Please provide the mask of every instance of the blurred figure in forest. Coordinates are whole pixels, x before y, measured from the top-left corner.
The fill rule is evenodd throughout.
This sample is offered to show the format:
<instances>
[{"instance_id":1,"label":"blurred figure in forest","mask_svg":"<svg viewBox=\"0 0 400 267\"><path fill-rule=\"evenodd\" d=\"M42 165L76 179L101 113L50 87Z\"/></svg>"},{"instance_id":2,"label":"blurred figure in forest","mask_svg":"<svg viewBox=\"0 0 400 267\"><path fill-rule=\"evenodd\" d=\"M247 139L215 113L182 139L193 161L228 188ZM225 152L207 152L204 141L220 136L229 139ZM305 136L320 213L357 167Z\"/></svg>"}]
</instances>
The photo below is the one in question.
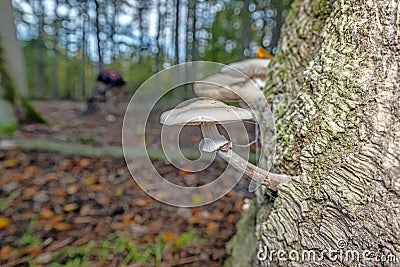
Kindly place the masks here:
<instances>
[{"instance_id":1,"label":"blurred figure in forest","mask_svg":"<svg viewBox=\"0 0 400 267\"><path fill-rule=\"evenodd\" d=\"M108 71L101 70L97 78L97 81L95 87L92 91L92 95L87 101L87 107L86 114L91 114L94 112L100 112L104 116L106 120L112 122L116 120L116 117L119 113L118 103L121 99L123 94L122 88L126 83L123 78L121 74L116 71L112 70Z\"/></svg>"}]
</instances>

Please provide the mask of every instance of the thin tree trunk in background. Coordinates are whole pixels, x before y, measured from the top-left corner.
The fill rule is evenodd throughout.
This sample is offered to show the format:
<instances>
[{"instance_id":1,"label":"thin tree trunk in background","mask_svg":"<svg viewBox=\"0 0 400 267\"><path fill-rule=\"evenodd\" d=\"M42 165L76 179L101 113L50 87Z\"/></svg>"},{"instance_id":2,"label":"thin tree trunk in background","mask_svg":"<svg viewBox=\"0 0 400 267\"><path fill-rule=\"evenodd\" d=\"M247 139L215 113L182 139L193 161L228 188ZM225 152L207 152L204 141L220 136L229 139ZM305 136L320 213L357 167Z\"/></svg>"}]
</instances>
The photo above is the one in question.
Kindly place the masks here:
<instances>
[{"instance_id":1,"label":"thin tree trunk in background","mask_svg":"<svg viewBox=\"0 0 400 267\"><path fill-rule=\"evenodd\" d=\"M185 13L186 15L186 19L182 19L181 17L181 35L182 43L180 49L182 56L181 58L182 62L187 62L187 55L188 37L187 32L188 34L187 28L188 30L188 19L189 19L188 15L189 11L188 4L188 0L187 0L183 2L181 9L181 14L183 14L179 16L183 17Z\"/></svg>"},{"instance_id":2,"label":"thin tree trunk in background","mask_svg":"<svg viewBox=\"0 0 400 267\"><path fill-rule=\"evenodd\" d=\"M155 5L156 3L157 8L158 20L157 24L157 28L156 32L155 41L158 52L155 56L155 64L154 62L155 68L154 67L155 72L157 72L162 69L161 64L162 66L162 52L160 44L161 30L162 17L161 14L162 4L160 0L156 0Z\"/></svg>"},{"instance_id":3,"label":"thin tree trunk in background","mask_svg":"<svg viewBox=\"0 0 400 267\"><path fill-rule=\"evenodd\" d=\"M138 20L139 25L140 37L140 42L139 46L138 57L139 63L141 62L143 53L144 45L144 30L142 17L143 15L143 4L142 0L137 2L138 6L138 16L139 22Z\"/></svg>"},{"instance_id":4,"label":"thin tree trunk in background","mask_svg":"<svg viewBox=\"0 0 400 267\"><path fill-rule=\"evenodd\" d=\"M40 0L31 0L30 3L31 4L34 16L36 17L38 21L37 26L38 24L37 33L37 38L32 42L34 47L33 51L33 56L36 67L34 69L34 87L32 92L35 97L42 98L46 96L46 86L44 69L45 69L44 55L43 32L43 6Z\"/></svg>"},{"instance_id":5,"label":"thin tree trunk in background","mask_svg":"<svg viewBox=\"0 0 400 267\"><path fill-rule=\"evenodd\" d=\"M58 61L57 51L54 47L54 55L52 58L52 62L53 82L53 95L55 99L59 99L60 95L59 90L59 79L58 74L59 70Z\"/></svg>"},{"instance_id":6,"label":"thin tree trunk in background","mask_svg":"<svg viewBox=\"0 0 400 267\"><path fill-rule=\"evenodd\" d=\"M196 18L197 4L197 0L191 0L193 4L193 21L192 28L193 40L191 53L192 61L198 60L198 56L196 34L197 29L196 28L197 19Z\"/></svg>"},{"instance_id":7,"label":"thin tree trunk in background","mask_svg":"<svg viewBox=\"0 0 400 267\"><path fill-rule=\"evenodd\" d=\"M194 1L192 0L188 0L187 6L188 10L188 16L186 24L187 25L186 32L187 39L186 48L186 56L187 60L191 61L193 60L192 56L193 44L194 40L194 36L192 36L192 42L188 42L190 33L191 34L193 35L192 29L193 29L192 23L193 25L194 21Z\"/></svg>"},{"instance_id":8,"label":"thin tree trunk in background","mask_svg":"<svg viewBox=\"0 0 400 267\"><path fill-rule=\"evenodd\" d=\"M45 50L46 48L45 44L44 21L44 6L41 0L38 0L38 7L39 11L38 11L37 15L39 22L39 29L38 46L39 50L38 51L38 64L37 66L39 75L41 80L41 84L42 88L39 89L43 91L44 94L43 97L47 98L50 96L51 98L52 91L50 90L48 81L46 78L45 70L46 66Z\"/></svg>"},{"instance_id":9,"label":"thin tree trunk in background","mask_svg":"<svg viewBox=\"0 0 400 267\"><path fill-rule=\"evenodd\" d=\"M180 33L179 35L180 25L180 17L179 19L180 11L180 0L174 0L175 12L175 16L174 21L175 23L173 40L175 41L173 42L174 48L174 57L173 64L178 64L179 62L179 52L180 46L179 41ZM180 103L183 99L184 97L184 93L183 88L178 88L180 89L175 89L173 92L173 97L176 102L176 103Z\"/></svg>"},{"instance_id":10,"label":"thin tree trunk in background","mask_svg":"<svg viewBox=\"0 0 400 267\"><path fill-rule=\"evenodd\" d=\"M84 98L86 98L86 55L87 51L86 46L86 18L85 16L81 16L83 17L82 28L82 43L81 47L82 61L82 69L81 88L81 96Z\"/></svg>"},{"instance_id":11,"label":"thin tree trunk in background","mask_svg":"<svg viewBox=\"0 0 400 267\"><path fill-rule=\"evenodd\" d=\"M224 53L223 56L223 62L230 63L233 61L231 60L229 60L229 56L228 53ZM231 12L227 12L226 17L226 18L228 21L232 21L232 17L235 15ZM228 30L225 28L230 27L231 27L231 25L224 25L224 30ZM225 48L224 49L225 51Z\"/></svg>"},{"instance_id":12,"label":"thin tree trunk in background","mask_svg":"<svg viewBox=\"0 0 400 267\"><path fill-rule=\"evenodd\" d=\"M249 43L249 42L251 38L251 19L249 9L250 0L244 0L243 3L243 7L241 17L242 15L242 27L241 32L242 36L241 41L241 53L240 58L245 58L250 56Z\"/></svg>"},{"instance_id":13,"label":"thin tree trunk in background","mask_svg":"<svg viewBox=\"0 0 400 267\"><path fill-rule=\"evenodd\" d=\"M101 47L100 33L101 33L100 25L98 17L99 13L99 5L98 0L94 0L95 6L96 17L95 22L96 30L97 44L98 60L99 58L98 68L99 74L102 70L103 72L103 61Z\"/></svg>"},{"instance_id":14,"label":"thin tree trunk in background","mask_svg":"<svg viewBox=\"0 0 400 267\"><path fill-rule=\"evenodd\" d=\"M117 56L118 47L119 43L116 43L115 39L114 41L114 36L116 28L117 13L117 8L119 1L112 1L113 10L112 19L110 35L110 39L112 40L112 49L111 47L112 55L112 60L114 63L117 59L116 54Z\"/></svg>"},{"instance_id":15,"label":"thin tree trunk in background","mask_svg":"<svg viewBox=\"0 0 400 267\"><path fill-rule=\"evenodd\" d=\"M73 92L74 84L72 79L65 78L65 87L64 98L67 99L72 99L73 95ZM64 68L65 66L65 73L71 73L71 65L73 65L68 62L69 60L67 52L69 51L65 50L65 60L66 62Z\"/></svg>"},{"instance_id":16,"label":"thin tree trunk in background","mask_svg":"<svg viewBox=\"0 0 400 267\"><path fill-rule=\"evenodd\" d=\"M61 95L60 93L59 74L60 69L59 68L59 55L58 48L59 30L61 25L60 21L58 17L57 16L54 22L55 28L55 30L53 38L53 52L54 54L52 60L53 69L52 70L53 76L52 74L53 86L53 92L55 99L59 99ZM54 1L58 6L58 0Z\"/></svg>"},{"instance_id":17,"label":"thin tree trunk in background","mask_svg":"<svg viewBox=\"0 0 400 267\"><path fill-rule=\"evenodd\" d=\"M179 63L179 51L180 47L179 42L179 35L180 37L179 31L180 21L179 17L180 13L180 0L175 0L175 40L174 44L175 50L175 58L174 63L177 64Z\"/></svg>"},{"instance_id":18,"label":"thin tree trunk in background","mask_svg":"<svg viewBox=\"0 0 400 267\"><path fill-rule=\"evenodd\" d=\"M174 13L175 7L175 0L167 0L166 21L166 26L170 32L166 31L165 40L166 43L169 43L169 46L167 47L168 53L166 57L165 61L171 64L174 64L175 60L174 52L175 46L174 47L175 41L175 11Z\"/></svg>"},{"instance_id":19,"label":"thin tree trunk in background","mask_svg":"<svg viewBox=\"0 0 400 267\"><path fill-rule=\"evenodd\" d=\"M242 239L236 241L249 257L239 265L237 256L232 259L233 266L397 266L400 259L400 210L400 121L399 117L400 55L398 19L400 7L399 1L333 1L303 0L294 2L282 33L277 56L268 69L269 83L266 94L275 111L277 148L272 172L301 176L279 188L274 200L268 200L266 192L260 191L255 217L258 242L251 250L240 245L246 243L246 228L238 229L238 236L242 235ZM355 251L360 254L360 259L347 258L338 254L322 257L324 250ZM312 251L316 253L317 260L301 258L303 251ZM365 259L365 251L370 252L369 256L386 256L387 262L379 262L379 258ZM291 250L299 254L299 258L290 261L288 254ZM280 260L276 253L271 256L271 251L287 253ZM267 256L266 260L257 260L257 252L262 252L259 256ZM389 259L398 261L389 263Z\"/></svg>"}]
</instances>

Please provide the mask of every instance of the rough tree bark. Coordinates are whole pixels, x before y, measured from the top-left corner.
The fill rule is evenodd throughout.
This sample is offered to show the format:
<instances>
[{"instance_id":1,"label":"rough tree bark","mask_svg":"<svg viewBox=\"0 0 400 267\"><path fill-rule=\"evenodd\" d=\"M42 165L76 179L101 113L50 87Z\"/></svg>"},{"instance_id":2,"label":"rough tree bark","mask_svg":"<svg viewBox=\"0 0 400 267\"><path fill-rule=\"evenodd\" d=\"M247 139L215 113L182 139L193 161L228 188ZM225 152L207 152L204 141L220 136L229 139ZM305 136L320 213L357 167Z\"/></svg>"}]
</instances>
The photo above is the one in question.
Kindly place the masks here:
<instances>
[{"instance_id":1,"label":"rough tree bark","mask_svg":"<svg viewBox=\"0 0 400 267\"><path fill-rule=\"evenodd\" d=\"M271 82L265 94L273 105L277 128L277 152L275 156L273 172L300 175L300 178L280 187L273 202L265 200L265 194L261 197L255 207L257 247L245 254L250 256L243 260L234 255L241 249L233 248L232 266L400 266L400 81L399 77L400 51L400 1L354 0L296 0L284 26L277 56L267 71ZM252 239L252 233L243 234L243 229L238 228L238 246ZM317 254L315 262L301 255L307 251L313 251ZM267 260L257 260L256 252L268 250ZM349 254L359 252L359 259ZM282 249L281 258L276 254Z\"/></svg>"}]
</instances>

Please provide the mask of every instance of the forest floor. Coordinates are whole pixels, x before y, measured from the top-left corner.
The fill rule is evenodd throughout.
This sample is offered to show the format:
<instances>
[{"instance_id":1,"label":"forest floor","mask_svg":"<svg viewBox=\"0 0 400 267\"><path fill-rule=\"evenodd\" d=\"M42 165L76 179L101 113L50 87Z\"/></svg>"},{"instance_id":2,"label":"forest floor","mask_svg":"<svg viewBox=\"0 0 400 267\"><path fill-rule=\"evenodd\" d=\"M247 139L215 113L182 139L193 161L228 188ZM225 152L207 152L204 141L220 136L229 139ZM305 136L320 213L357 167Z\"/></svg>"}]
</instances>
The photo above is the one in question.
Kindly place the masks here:
<instances>
[{"instance_id":1,"label":"forest floor","mask_svg":"<svg viewBox=\"0 0 400 267\"><path fill-rule=\"evenodd\" d=\"M229 253L229 249L245 199L253 197L247 190L248 183L244 178L226 195L213 203L193 208L178 208L157 201L142 191L131 176L122 155L105 154L98 156L79 155L79 153L60 153L46 151L46 148L34 149L19 148L0 149L0 167L1 177L0 200L0 266L183 266L222 266ZM120 148L123 116L118 116L114 122L108 122L98 113L87 115L82 114L82 104L68 101L43 101L35 104L49 121L49 125L37 124L22 124L18 140L37 140L58 142L67 146L80 145L86 147L100 147L107 151L108 147ZM163 159L154 159L153 163L159 171L177 181L190 179L191 186L203 184L204 173L189 173L178 171ZM227 165L222 162L215 162L206 175L218 175ZM148 123L155 129L160 129L158 114L153 114ZM149 133L154 133L154 141L158 138L155 130Z\"/></svg>"}]
</instances>

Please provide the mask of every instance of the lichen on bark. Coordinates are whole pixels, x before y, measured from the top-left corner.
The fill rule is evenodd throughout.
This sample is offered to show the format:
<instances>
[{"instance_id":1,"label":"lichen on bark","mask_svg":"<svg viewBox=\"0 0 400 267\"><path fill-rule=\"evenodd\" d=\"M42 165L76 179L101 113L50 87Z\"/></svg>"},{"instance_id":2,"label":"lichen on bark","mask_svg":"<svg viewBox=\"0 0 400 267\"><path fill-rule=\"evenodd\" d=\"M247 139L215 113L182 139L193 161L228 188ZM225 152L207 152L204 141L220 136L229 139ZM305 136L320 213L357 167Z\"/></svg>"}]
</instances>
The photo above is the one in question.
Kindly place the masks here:
<instances>
[{"instance_id":1,"label":"lichen on bark","mask_svg":"<svg viewBox=\"0 0 400 267\"><path fill-rule=\"evenodd\" d=\"M344 249L352 249L361 253L368 250L377 255L391 255L400 260L400 208L400 117L399 64L400 32L399 25L400 9L398 1L335 1L331 0L321 1L296 1L283 31L278 54L268 71L271 82L266 92L268 99L273 105L277 126L277 150L274 171L301 176L280 187L272 209L260 203L257 219L259 246L256 250L266 247L270 250L296 251L313 250L320 255L324 249L340 249L340 240L346 243ZM293 260L278 260L275 256L274 261L261 261L258 265L271 266L346 266L357 264L374 267L382 262L344 259L324 257L319 261Z\"/></svg>"}]
</instances>

